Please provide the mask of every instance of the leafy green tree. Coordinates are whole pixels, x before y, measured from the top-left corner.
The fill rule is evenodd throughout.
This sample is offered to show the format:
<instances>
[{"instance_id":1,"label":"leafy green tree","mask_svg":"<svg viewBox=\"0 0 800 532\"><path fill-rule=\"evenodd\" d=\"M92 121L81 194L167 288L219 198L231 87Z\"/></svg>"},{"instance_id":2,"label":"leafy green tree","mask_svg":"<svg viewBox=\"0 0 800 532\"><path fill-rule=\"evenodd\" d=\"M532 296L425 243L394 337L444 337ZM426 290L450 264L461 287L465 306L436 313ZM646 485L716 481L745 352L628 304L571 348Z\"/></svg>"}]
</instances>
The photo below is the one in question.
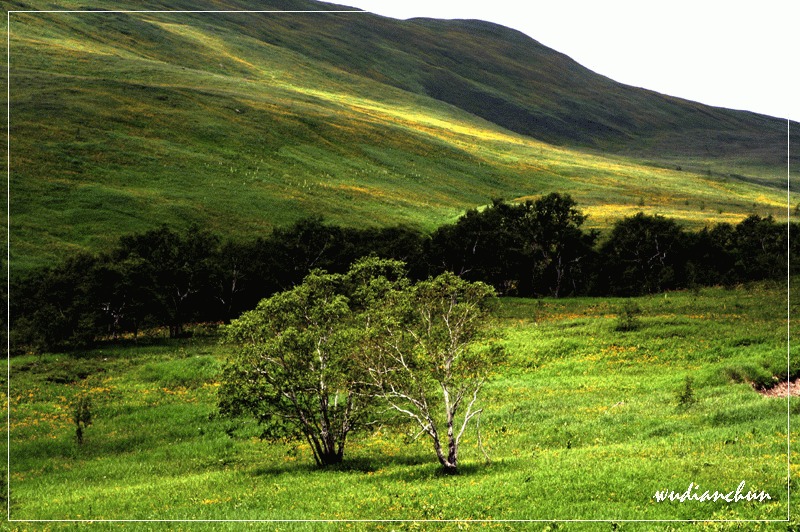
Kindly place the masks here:
<instances>
[{"instance_id":1,"label":"leafy green tree","mask_svg":"<svg viewBox=\"0 0 800 532\"><path fill-rule=\"evenodd\" d=\"M486 282L502 294L535 295L558 295L585 291L587 273L593 265L593 246L597 236L596 232L583 233L581 227L586 217L576 208L576 204L570 196L553 193L538 199L518 204L511 204L495 199L492 205L482 210L470 210L453 225L442 226L433 233L429 242L428 254L433 272L451 271L468 280Z\"/></svg>"},{"instance_id":2,"label":"leafy green tree","mask_svg":"<svg viewBox=\"0 0 800 532\"><path fill-rule=\"evenodd\" d=\"M10 316L12 332L11 341L16 352L24 346L39 352L87 347L103 332L102 311L97 301L94 277L98 263L97 257L87 254L77 254L58 266L42 269L15 281L12 285L10 295L11 311Z\"/></svg>"},{"instance_id":3,"label":"leafy green tree","mask_svg":"<svg viewBox=\"0 0 800 532\"><path fill-rule=\"evenodd\" d=\"M300 220L288 228L278 228L270 235L269 242L270 251L272 255L271 260L274 264L271 273L280 289L286 290L299 283L311 270L320 269L337 273L344 272L353 260L353 245L346 236L347 231L339 227L325 224L321 217L313 217Z\"/></svg>"},{"instance_id":4,"label":"leafy green tree","mask_svg":"<svg viewBox=\"0 0 800 532\"><path fill-rule=\"evenodd\" d=\"M149 265L136 255L125 258L111 256L101 257L93 274L93 296L96 300L96 304L102 311L107 331L115 340L122 331L131 331L136 340L140 329L154 311L154 302L156 298Z\"/></svg>"},{"instance_id":5,"label":"leafy green tree","mask_svg":"<svg viewBox=\"0 0 800 532\"><path fill-rule=\"evenodd\" d=\"M368 266L360 265L347 274L329 274L319 270L312 271L298 286L261 301L255 310L247 312L227 326L227 341L236 346L236 356L225 368L219 399L220 411L227 416L250 415L264 426L264 437L270 439L291 437L306 439L318 466L341 463L348 434L372 420L371 405L373 400L365 391L366 375L357 355L363 346L363 336L367 329L363 323L363 309L376 303L373 297L375 282Z\"/></svg>"},{"instance_id":6,"label":"leafy green tree","mask_svg":"<svg viewBox=\"0 0 800 532\"><path fill-rule=\"evenodd\" d=\"M209 279L209 289L219 311L211 313L214 318L220 318L227 323L233 316L241 313L241 300L250 287L249 282L252 275L249 270L248 263L253 258L253 245L227 241L216 250L211 259L211 265Z\"/></svg>"},{"instance_id":7,"label":"leafy green tree","mask_svg":"<svg viewBox=\"0 0 800 532\"><path fill-rule=\"evenodd\" d=\"M733 225L726 223L715 224L712 228L704 228L698 232L687 235L689 246L687 269L687 286L718 285L732 285L738 281L734 266L735 256L733 243L735 235Z\"/></svg>"},{"instance_id":8,"label":"leafy green tree","mask_svg":"<svg viewBox=\"0 0 800 532\"><path fill-rule=\"evenodd\" d=\"M148 267L149 280L145 281L154 294L153 311L160 321L169 325L171 338L182 336L184 324L208 308L210 279L213 272L213 260L216 250L219 246L219 238L195 226L188 229L186 233L179 233L163 225L161 228L138 235L122 238L116 254L119 259L141 259Z\"/></svg>"},{"instance_id":9,"label":"leafy green tree","mask_svg":"<svg viewBox=\"0 0 800 532\"><path fill-rule=\"evenodd\" d=\"M442 226L433 233L428 244L428 254L432 273L436 274L446 271L452 272L467 280L486 282L503 294L517 293L522 270L525 259L523 255L523 237L520 232L520 220L529 204L515 205L496 199L490 206L482 210L473 209L466 212L455 224Z\"/></svg>"},{"instance_id":10,"label":"leafy green tree","mask_svg":"<svg viewBox=\"0 0 800 532\"><path fill-rule=\"evenodd\" d=\"M736 261L735 268L742 281L748 281L762 279L777 279L786 277L787 257L787 225L777 224L771 216L762 218L755 214L747 217L734 228L733 244Z\"/></svg>"},{"instance_id":11,"label":"leafy green tree","mask_svg":"<svg viewBox=\"0 0 800 532\"><path fill-rule=\"evenodd\" d=\"M534 292L558 297L564 293L575 293L585 289L585 279L593 264L594 254L593 247L598 235L596 231L585 233L581 228L587 217L577 209L577 204L569 194L551 193L536 200L529 208L520 232L525 240L525 255L529 264L537 265L529 273Z\"/></svg>"},{"instance_id":12,"label":"leafy green tree","mask_svg":"<svg viewBox=\"0 0 800 532\"><path fill-rule=\"evenodd\" d=\"M489 308L495 297L493 288L481 282L467 282L449 271L436 277L392 292L384 297L381 306L374 309L371 332L372 349L366 350L364 361L374 394L386 401L395 411L418 425L419 429L430 438L438 460L447 473L457 473L459 444L470 421L483 410L477 406L480 392L492 368L502 359L503 351L492 339L495 334L489 322Z\"/></svg>"},{"instance_id":13,"label":"leafy green tree","mask_svg":"<svg viewBox=\"0 0 800 532\"><path fill-rule=\"evenodd\" d=\"M653 216L639 213L633 216L625 218L615 223L609 238L599 250L603 268L601 277L607 286L602 286L599 292L616 295L637 295L645 293L653 293L685 286L685 265L687 261L688 238L682 229L674 220L657 215Z\"/></svg>"}]
</instances>

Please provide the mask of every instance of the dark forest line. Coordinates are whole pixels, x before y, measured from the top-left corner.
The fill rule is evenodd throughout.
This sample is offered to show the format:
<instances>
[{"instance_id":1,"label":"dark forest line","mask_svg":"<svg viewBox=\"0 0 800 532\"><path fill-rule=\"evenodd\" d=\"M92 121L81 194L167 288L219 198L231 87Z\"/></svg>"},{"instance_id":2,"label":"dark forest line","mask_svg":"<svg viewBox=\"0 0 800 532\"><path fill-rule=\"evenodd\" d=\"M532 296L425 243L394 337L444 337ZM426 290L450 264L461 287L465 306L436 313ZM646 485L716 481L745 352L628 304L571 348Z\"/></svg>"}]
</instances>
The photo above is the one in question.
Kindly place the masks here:
<instances>
[{"instance_id":1,"label":"dark forest line","mask_svg":"<svg viewBox=\"0 0 800 532\"><path fill-rule=\"evenodd\" d=\"M735 225L721 223L693 233L685 230L673 219L641 213L619 220L602 241L598 232L581 228L586 218L570 196L556 193L518 205L497 200L483 210L469 210L459 220L427 234L405 227L355 229L328 225L320 218L305 219L250 242L227 241L195 225L183 232L164 226L144 233L122 237L112 251L101 254L78 253L61 264L29 273L24 278L13 279L10 287L11 353L51 351L86 347L101 339L133 333L135 338L144 328L168 326L172 337L183 336L186 323L225 322L256 306L261 299L299 284L310 270L323 269L334 274L344 272L358 258L371 255L405 261L410 279L420 280L449 270L470 281L483 281L493 286L499 295L530 297L601 296L630 296L711 285L733 286L752 281L784 278L800 269L793 264L787 273L788 255L798 253L798 238L787 239L799 229L797 223L781 224L754 214Z\"/></svg>"}]
</instances>

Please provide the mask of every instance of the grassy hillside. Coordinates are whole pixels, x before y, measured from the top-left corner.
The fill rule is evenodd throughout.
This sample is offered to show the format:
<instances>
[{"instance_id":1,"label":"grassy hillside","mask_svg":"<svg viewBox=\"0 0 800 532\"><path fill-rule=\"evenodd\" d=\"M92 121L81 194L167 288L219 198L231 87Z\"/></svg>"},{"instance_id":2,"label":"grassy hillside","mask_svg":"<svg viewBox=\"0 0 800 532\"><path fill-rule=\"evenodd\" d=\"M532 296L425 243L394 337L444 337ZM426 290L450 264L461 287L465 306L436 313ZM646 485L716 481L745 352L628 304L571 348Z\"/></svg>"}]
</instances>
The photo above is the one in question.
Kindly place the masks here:
<instances>
[{"instance_id":1,"label":"grassy hillside","mask_svg":"<svg viewBox=\"0 0 800 532\"><path fill-rule=\"evenodd\" d=\"M18 357L11 360L11 516L16 519L712 519L784 519L787 506L787 407L797 414L798 400L762 397L747 381L769 382L786 369L785 287L761 285L739 290L707 289L634 299L642 311L639 330L619 333L614 328L625 301L616 299L502 300L498 318L510 356L484 391L481 437L492 463L487 465L473 429L463 440L460 455L462 475L442 476L428 440L407 438L388 428L349 439L345 466L329 471L316 470L305 444L262 442L252 424L233 429L227 421L214 417L218 372L228 353L212 338L198 333L193 340L169 341L153 337L139 345L109 344L89 352ZM748 489L768 492L773 500L741 503L654 502L655 490L685 491L692 482L712 491L731 492L744 480ZM85 444L77 446L70 408L81 394L92 399L93 424L85 430ZM694 402L679 402L687 377L691 377ZM622 523L624 530L653 530L653 523ZM754 523L747 530L775 530L771 525ZM730 529L719 523L707 523L708 529Z\"/></svg>"},{"instance_id":2,"label":"grassy hillside","mask_svg":"<svg viewBox=\"0 0 800 532\"><path fill-rule=\"evenodd\" d=\"M562 56L517 33L486 24L421 20L400 22L363 13L204 14L14 13L11 18L11 258L15 270L41 265L79 249L103 249L120 235L158 226L198 223L224 235L249 238L313 213L343 225L405 224L428 230L456 218L464 209L487 203L492 198L523 199L555 191L571 193L591 216L589 225L606 228L613 220L640 210L674 216L695 227L716 221L737 221L752 212L785 216L785 133L785 123L745 113L721 111L617 85L582 68ZM92 3L93 9L315 9L332 7L311 2L207 2ZM54 5L40 0L8 3L8 9L49 9ZM58 9L86 9L82 2L64 1Z\"/></svg>"}]
</instances>

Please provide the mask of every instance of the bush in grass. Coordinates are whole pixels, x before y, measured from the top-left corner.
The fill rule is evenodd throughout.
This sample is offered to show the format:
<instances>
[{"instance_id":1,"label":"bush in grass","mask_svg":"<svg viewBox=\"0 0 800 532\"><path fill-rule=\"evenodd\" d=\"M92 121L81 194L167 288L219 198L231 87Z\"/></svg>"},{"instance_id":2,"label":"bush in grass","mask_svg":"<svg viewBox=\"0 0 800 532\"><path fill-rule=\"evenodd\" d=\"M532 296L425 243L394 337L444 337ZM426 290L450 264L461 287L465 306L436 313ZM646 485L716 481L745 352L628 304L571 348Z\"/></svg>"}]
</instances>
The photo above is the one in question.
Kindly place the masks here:
<instances>
[{"instance_id":1,"label":"bush in grass","mask_svg":"<svg viewBox=\"0 0 800 532\"><path fill-rule=\"evenodd\" d=\"M762 365L752 364L744 364L739 366L728 366L723 369L723 373L726 378L736 383L746 382L758 390L762 390L770 388L775 384L776 380L773 372Z\"/></svg>"},{"instance_id":2,"label":"bush in grass","mask_svg":"<svg viewBox=\"0 0 800 532\"><path fill-rule=\"evenodd\" d=\"M637 330L642 326L638 316L642 313L641 309L635 302L628 300L630 301L626 301L617 317L615 328L615 331L620 332L628 332Z\"/></svg>"}]
</instances>

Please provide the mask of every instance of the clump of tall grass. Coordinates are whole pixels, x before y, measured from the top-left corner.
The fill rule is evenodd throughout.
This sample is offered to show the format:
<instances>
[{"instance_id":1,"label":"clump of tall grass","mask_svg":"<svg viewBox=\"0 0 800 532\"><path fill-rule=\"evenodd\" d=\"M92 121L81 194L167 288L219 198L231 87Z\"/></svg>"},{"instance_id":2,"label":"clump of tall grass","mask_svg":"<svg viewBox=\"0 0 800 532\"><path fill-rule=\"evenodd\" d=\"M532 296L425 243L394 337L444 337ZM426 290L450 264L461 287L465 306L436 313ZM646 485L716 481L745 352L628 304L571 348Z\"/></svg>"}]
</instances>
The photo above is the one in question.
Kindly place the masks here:
<instances>
[{"instance_id":1,"label":"clump of tall grass","mask_svg":"<svg viewBox=\"0 0 800 532\"><path fill-rule=\"evenodd\" d=\"M686 376L682 387L677 391L676 396L677 405L678 409L684 410L689 408L694 405L697 401L694 390L694 382L691 376Z\"/></svg>"},{"instance_id":2,"label":"clump of tall grass","mask_svg":"<svg viewBox=\"0 0 800 532\"><path fill-rule=\"evenodd\" d=\"M92 424L91 400L87 396L82 395L77 399L72 408L72 419L76 428L76 440L79 445L83 445L84 437L83 435L85 428Z\"/></svg>"}]
</instances>

